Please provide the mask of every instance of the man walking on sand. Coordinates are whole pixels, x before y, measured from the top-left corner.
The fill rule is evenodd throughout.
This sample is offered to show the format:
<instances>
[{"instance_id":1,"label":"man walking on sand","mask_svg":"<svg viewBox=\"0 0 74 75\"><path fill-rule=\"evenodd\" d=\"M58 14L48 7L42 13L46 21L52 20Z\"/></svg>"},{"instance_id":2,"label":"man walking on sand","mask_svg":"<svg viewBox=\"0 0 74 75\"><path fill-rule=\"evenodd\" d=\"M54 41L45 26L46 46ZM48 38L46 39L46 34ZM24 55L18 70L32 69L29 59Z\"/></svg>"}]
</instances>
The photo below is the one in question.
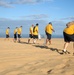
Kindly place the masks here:
<instances>
[{"instance_id":1,"label":"man walking on sand","mask_svg":"<svg viewBox=\"0 0 74 75\"><path fill-rule=\"evenodd\" d=\"M7 27L6 32L6 39L8 39L9 41L10 33L9 35L10 27Z\"/></svg>"},{"instance_id":2,"label":"man walking on sand","mask_svg":"<svg viewBox=\"0 0 74 75\"><path fill-rule=\"evenodd\" d=\"M63 52L66 53L70 54L71 53L67 51L67 48L70 42L73 42L73 47L74 45L74 22L70 22L66 24L66 27L63 32L65 44L64 45ZM74 53L73 52L73 54L74 54Z\"/></svg>"},{"instance_id":3,"label":"man walking on sand","mask_svg":"<svg viewBox=\"0 0 74 75\"><path fill-rule=\"evenodd\" d=\"M20 37L21 39L22 30L22 26L21 26L17 29L18 39L19 44L21 42Z\"/></svg>"},{"instance_id":4,"label":"man walking on sand","mask_svg":"<svg viewBox=\"0 0 74 75\"><path fill-rule=\"evenodd\" d=\"M47 37L46 40L46 46L49 41L49 44L51 44L51 39L52 31L55 32L54 30L51 22L49 22L49 23L45 28L45 32Z\"/></svg>"},{"instance_id":5,"label":"man walking on sand","mask_svg":"<svg viewBox=\"0 0 74 75\"><path fill-rule=\"evenodd\" d=\"M14 31L14 42L17 42L17 31L18 27L16 27Z\"/></svg>"},{"instance_id":6,"label":"man walking on sand","mask_svg":"<svg viewBox=\"0 0 74 75\"><path fill-rule=\"evenodd\" d=\"M38 26L40 24L37 23L35 27L34 25L33 32L33 43L35 44L37 42L38 36L38 31L39 33Z\"/></svg>"},{"instance_id":7,"label":"man walking on sand","mask_svg":"<svg viewBox=\"0 0 74 75\"><path fill-rule=\"evenodd\" d=\"M33 37L33 29L34 25L32 25L29 30L30 34L29 32L29 36L28 43L30 43L30 41Z\"/></svg>"}]
</instances>

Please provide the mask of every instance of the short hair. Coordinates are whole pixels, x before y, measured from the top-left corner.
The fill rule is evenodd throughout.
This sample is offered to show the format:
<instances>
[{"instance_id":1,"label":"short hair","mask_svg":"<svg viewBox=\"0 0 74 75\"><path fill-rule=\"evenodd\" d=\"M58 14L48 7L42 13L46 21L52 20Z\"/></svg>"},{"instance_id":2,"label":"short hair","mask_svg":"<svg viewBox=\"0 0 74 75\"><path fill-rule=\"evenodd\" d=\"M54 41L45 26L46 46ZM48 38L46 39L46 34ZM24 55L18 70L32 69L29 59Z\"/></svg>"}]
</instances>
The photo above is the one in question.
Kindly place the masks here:
<instances>
[{"instance_id":1,"label":"short hair","mask_svg":"<svg viewBox=\"0 0 74 75\"><path fill-rule=\"evenodd\" d=\"M10 27L7 28L10 29Z\"/></svg>"},{"instance_id":2,"label":"short hair","mask_svg":"<svg viewBox=\"0 0 74 75\"><path fill-rule=\"evenodd\" d=\"M37 22L36 26L40 25L38 24Z\"/></svg>"},{"instance_id":3,"label":"short hair","mask_svg":"<svg viewBox=\"0 0 74 75\"><path fill-rule=\"evenodd\" d=\"M33 23L32 26L34 26Z\"/></svg>"},{"instance_id":4,"label":"short hair","mask_svg":"<svg viewBox=\"0 0 74 75\"><path fill-rule=\"evenodd\" d=\"M17 26L16 28L18 28Z\"/></svg>"},{"instance_id":5,"label":"short hair","mask_svg":"<svg viewBox=\"0 0 74 75\"><path fill-rule=\"evenodd\" d=\"M48 23L52 25L52 23L50 22Z\"/></svg>"},{"instance_id":6,"label":"short hair","mask_svg":"<svg viewBox=\"0 0 74 75\"><path fill-rule=\"evenodd\" d=\"M21 25L20 27L22 27Z\"/></svg>"}]
</instances>

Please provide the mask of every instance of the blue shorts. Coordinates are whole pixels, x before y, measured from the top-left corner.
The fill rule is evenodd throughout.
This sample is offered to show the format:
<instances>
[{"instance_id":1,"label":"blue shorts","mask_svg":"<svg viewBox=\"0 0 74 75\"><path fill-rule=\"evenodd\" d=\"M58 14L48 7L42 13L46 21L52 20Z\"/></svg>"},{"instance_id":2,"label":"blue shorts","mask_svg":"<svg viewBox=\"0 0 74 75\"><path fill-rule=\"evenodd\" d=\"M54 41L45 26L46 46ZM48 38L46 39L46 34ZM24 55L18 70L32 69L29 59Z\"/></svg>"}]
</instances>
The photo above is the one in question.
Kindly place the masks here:
<instances>
[{"instance_id":1,"label":"blue shorts","mask_svg":"<svg viewBox=\"0 0 74 75\"><path fill-rule=\"evenodd\" d=\"M14 34L14 39L17 39L17 34Z\"/></svg>"},{"instance_id":2,"label":"blue shorts","mask_svg":"<svg viewBox=\"0 0 74 75\"><path fill-rule=\"evenodd\" d=\"M10 35L6 34L6 38L9 38L9 36Z\"/></svg>"},{"instance_id":3,"label":"blue shorts","mask_svg":"<svg viewBox=\"0 0 74 75\"><path fill-rule=\"evenodd\" d=\"M74 42L74 34L70 35L65 33L64 31L63 33L65 43L66 42L70 42L70 41Z\"/></svg>"},{"instance_id":4,"label":"blue shorts","mask_svg":"<svg viewBox=\"0 0 74 75\"><path fill-rule=\"evenodd\" d=\"M38 35L33 35L33 39L38 39Z\"/></svg>"},{"instance_id":5,"label":"blue shorts","mask_svg":"<svg viewBox=\"0 0 74 75\"><path fill-rule=\"evenodd\" d=\"M47 38L47 39L51 40L51 34L50 34L46 32Z\"/></svg>"},{"instance_id":6,"label":"blue shorts","mask_svg":"<svg viewBox=\"0 0 74 75\"><path fill-rule=\"evenodd\" d=\"M21 38L21 34L18 34L18 38Z\"/></svg>"},{"instance_id":7,"label":"blue shorts","mask_svg":"<svg viewBox=\"0 0 74 75\"><path fill-rule=\"evenodd\" d=\"M33 35L31 34L28 35L30 36L28 37L33 38Z\"/></svg>"}]
</instances>

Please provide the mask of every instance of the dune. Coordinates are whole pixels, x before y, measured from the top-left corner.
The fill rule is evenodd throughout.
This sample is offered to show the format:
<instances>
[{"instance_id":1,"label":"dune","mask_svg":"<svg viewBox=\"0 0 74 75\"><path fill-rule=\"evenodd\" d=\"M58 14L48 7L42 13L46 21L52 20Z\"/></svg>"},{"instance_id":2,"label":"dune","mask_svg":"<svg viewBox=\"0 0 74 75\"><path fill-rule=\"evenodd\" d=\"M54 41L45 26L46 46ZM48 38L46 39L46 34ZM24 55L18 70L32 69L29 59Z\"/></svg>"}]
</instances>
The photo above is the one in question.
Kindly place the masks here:
<instances>
[{"instance_id":1,"label":"dune","mask_svg":"<svg viewBox=\"0 0 74 75\"><path fill-rule=\"evenodd\" d=\"M4 38L0 38L0 75L74 75L74 60L73 51L74 53L73 49L74 51L73 47L73 43L71 42L68 47L68 52L69 50L70 54L61 54L63 48L64 42L63 38L52 38L52 44L50 45L47 46L49 47L46 47L43 45L44 41L44 39L38 40L37 44L32 44L32 39L30 44L27 43L28 38L23 38L21 39L21 43L13 42L13 40L11 37L10 40L5 40Z\"/></svg>"}]
</instances>

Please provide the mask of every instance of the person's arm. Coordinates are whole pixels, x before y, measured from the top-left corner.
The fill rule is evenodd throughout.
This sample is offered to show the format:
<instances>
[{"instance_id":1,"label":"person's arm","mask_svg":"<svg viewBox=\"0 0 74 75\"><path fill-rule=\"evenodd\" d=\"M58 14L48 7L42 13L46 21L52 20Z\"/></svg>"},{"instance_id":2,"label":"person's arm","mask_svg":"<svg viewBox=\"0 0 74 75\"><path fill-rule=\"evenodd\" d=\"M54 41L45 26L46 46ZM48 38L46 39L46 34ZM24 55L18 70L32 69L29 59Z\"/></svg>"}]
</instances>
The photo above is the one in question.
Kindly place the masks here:
<instances>
[{"instance_id":1,"label":"person's arm","mask_svg":"<svg viewBox=\"0 0 74 75\"><path fill-rule=\"evenodd\" d=\"M54 33L55 31L52 26L51 24L51 29Z\"/></svg>"},{"instance_id":2,"label":"person's arm","mask_svg":"<svg viewBox=\"0 0 74 75\"><path fill-rule=\"evenodd\" d=\"M33 33L32 29L31 28L30 31L32 35Z\"/></svg>"},{"instance_id":3,"label":"person's arm","mask_svg":"<svg viewBox=\"0 0 74 75\"><path fill-rule=\"evenodd\" d=\"M54 29L50 29L54 32L56 31Z\"/></svg>"}]
</instances>

